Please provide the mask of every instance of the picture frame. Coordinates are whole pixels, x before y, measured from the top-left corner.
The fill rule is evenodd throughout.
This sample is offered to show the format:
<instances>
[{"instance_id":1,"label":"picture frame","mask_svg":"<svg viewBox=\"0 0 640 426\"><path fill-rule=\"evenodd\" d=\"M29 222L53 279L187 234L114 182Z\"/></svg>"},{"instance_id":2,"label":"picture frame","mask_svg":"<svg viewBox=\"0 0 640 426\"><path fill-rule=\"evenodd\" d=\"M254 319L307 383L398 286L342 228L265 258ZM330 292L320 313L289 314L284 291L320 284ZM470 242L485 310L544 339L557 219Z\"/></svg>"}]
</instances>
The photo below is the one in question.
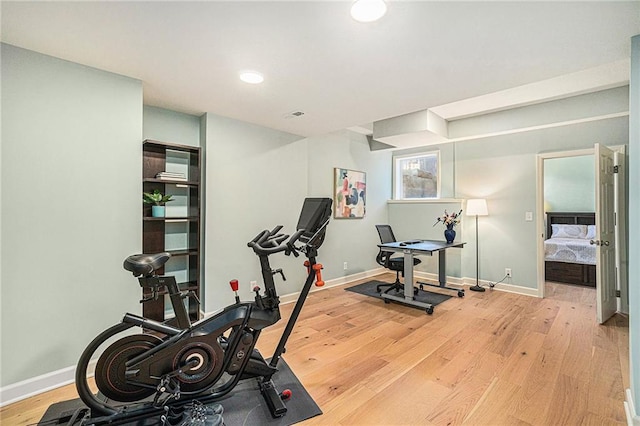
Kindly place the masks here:
<instances>
[{"instance_id":1,"label":"picture frame","mask_svg":"<svg viewBox=\"0 0 640 426\"><path fill-rule=\"evenodd\" d=\"M335 219L360 219L365 217L366 211L366 172L336 167L334 170L334 177L333 206Z\"/></svg>"}]
</instances>

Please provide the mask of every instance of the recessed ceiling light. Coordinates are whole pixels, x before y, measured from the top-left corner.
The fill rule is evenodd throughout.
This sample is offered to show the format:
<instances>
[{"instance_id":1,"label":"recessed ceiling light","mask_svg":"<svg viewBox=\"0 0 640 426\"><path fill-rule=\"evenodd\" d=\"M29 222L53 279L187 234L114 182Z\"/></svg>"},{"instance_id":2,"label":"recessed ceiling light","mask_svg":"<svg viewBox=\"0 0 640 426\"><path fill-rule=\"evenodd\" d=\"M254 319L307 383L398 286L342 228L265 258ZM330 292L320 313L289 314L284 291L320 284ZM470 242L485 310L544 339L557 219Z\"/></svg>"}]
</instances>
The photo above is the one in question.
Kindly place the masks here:
<instances>
[{"instance_id":1,"label":"recessed ceiling light","mask_svg":"<svg viewBox=\"0 0 640 426\"><path fill-rule=\"evenodd\" d=\"M263 75L255 71L245 71L240 73L240 79L245 82L248 83L253 84L257 84L261 83L265 80L264 79Z\"/></svg>"},{"instance_id":2,"label":"recessed ceiling light","mask_svg":"<svg viewBox=\"0 0 640 426\"><path fill-rule=\"evenodd\" d=\"M377 20L384 16L387 10L387 6L383 0L356 0L351 8L351 15L356 21L363 22L372 22Z\"/></svg>"}]
</instances>

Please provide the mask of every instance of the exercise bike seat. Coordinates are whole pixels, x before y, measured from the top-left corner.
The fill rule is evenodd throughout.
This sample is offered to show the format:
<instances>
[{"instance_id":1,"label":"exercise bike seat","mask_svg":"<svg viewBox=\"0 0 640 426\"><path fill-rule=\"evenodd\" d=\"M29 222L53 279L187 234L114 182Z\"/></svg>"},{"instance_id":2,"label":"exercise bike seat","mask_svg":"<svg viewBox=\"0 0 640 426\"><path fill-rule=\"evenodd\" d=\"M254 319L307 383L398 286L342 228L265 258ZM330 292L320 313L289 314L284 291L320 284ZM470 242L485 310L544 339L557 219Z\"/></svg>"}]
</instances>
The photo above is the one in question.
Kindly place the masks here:
<instances>
[{"instance_id":1,"label":"exercise bike seat","mask_svg":"<svg viewBox=\"0 0 640 426\"><path fill-rule=\"evenodd\" d=\"M151 276L155 270L160 268L168 261L172 254L165 252L161 253L151 254L138 254L132 255L126 258L123 264L124 269L133 273L136 278L142 275L147 276Z\"/></svg>"}]
</instances>

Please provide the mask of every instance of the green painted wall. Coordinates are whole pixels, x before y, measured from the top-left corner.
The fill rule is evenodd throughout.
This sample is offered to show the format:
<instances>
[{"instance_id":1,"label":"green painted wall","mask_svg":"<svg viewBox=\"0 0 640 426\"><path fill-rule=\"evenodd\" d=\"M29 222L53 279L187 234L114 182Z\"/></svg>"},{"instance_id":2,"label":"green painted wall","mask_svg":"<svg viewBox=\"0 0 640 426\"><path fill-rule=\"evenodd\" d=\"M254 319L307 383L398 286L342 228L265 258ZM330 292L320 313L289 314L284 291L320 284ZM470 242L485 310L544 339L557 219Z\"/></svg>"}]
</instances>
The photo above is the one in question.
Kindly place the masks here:
<instances>
[{"instance_id":1,"label":"green painted wall","mask_svg":"<svg viewBox=\"0 0 640 426\"><path fill-rule=\"evenodd\" d=\"M539 153L565 151L592 148L596 142L608 145L625 145L628 140L628 117L617 118L540 130L425 147L426 151L441 150L442 186L451 190L443 191L443 196L458 199L487 198L489 216L479 218L479 279L495 282L503 278L505 268L511 268L513 277L504 283L535 289L537 284L536 185L536 158ZM429 233L427 222L443 208L454 208L447 202L441 205L430 203L389 205L389 221L394 228L405 229L397 238L411 238L407 224L413 224L412 233L429 238L439 238ZM451 276L474 278L476 274L475 218L463 216L463 221L457 228L457 240L466 242L465 248L459 251L452 250L448 257L447 274ZM432 259L419 267L428 272L437 272L437 264ZM486 124L480 119L481 127L474 130L471 122L460 126L471 132L479 130ZM525 221L525 212L533 212L534 221ZM417 150L397 151L397 156ZM626 99L625 92L614 92ZM593 164L589 169L593 173Z\"/></svg>"},{"instance_id":2,"label":"green painted wall","mask_svg":"<svg viewBox=\"0 0 640 426\"><path fill-rule=\"evenodd\" d=\"M480 231L480 277L485 280L496 281L504 277L504 268L512 268L513 278L507 283L533 289L537 287L537 261L536 200L536 158L539 153L574 150L592 148L596 142L608 145L625 145L628 140L628 117L617 118L514 134L456 143L456 189L458 198L487 198L489 216L481 218ZM470 244L462 251L463 276L475 277L475 244ZM469 220L462 224L466 235L474 235L474 226ZM525 221L525 212L534 212L534 221Z\"/></svg>"},{"instance_id":3,"label":"green painted wall","mask_svg":"<svg viewBox=\"0 0 640 426\"><path fill-rule=\"evenodd\" d=\"M307 188L307 174L306 145L298 136L207 113L205 135L206 165L207 175L205 218L205 305L208 313L233 303L234 295L227 282L232 279L238 279L240 284L239 294L243 300L254 299L249 281L261 282L259 259L246 244L258 233L281 223L290 234L294 230ZM283 268L287 277L287 282L276 281L283 295L297 290L296 283L301 279L300 259L281 255L272 256L272 268Z\"/></svg>"},{"instance_id":4,"label":"green painted wall","mask_svg":"<svg viewBox=\"0 0 640 426\"><path fill-rule=\"evenodd\" d=\"M390 193L390 152L370 152L366 137L346 131L305 139L289 134L207 113L206 124L206 151L215 155L207 155L206 227L206 308L210 312L233 302L233 293L229 290L228 281L236 277L240 282L240 296L245 299L252 298L249 281L261 281L258 259L246 245L258 232L281 223L289 234L294 230L305 196L333 197L333 167L353 168L367 173L367 212L364 219L332 220L328 227L326 240L319 253L319 261L324 265L323 278L328 280L369 270L379 267L375 261L378 239L374 224L387 222L386 202ZM281 295L299 292L307 272L302 265L304 259L277 255L271 258L273 267L283 268L288 281L276 280ZM343 269L343 262L348 262L348 270Z\"/></svg>"},{"instance_id":5,"label":"green painted wall","mask_svg":"<svg viewBox=\"0 0 640 426\"><path fill-rule=\"evenodd\" d=\"M366 203L366 216L360 219L331 219L327 233L327 238L321 250L321 262L324 266L323 277L327 280L363 272L380 267L375 261L378 251L379 238L374 225L388 223L387 201L391 196L391 153L382 151L371 152L365 136L345 130L307 139L308 147L308 176L308 184L307 193L311 196L333 196L334 174L334 167L351 169L365 172L367 180ZM347 271L343 269L344 261L348 264Z\"/></svg>"},{"instance_id":6,"label":"green painted wall","mask_svg":"<svg viewBox=\"0 0 640 426\"><path fill-rule=\"evenodd\" d=\"M83 349L98 332L119 321L125 311L139 312L139 284L122 267L122 261L128 255L141 250L141 189L142 85L140 81L105 72L7 45L1 44L2 96L2 147L1 180L2 211L1 290L1 321L2 357L0 385L4 386L75 365Z\"/></svg>"},{"instance_id":7,"label":"green painted wall","mask_svg":"<svg viewBox=\"0 0 640 426\"><path fill-rule=\"evenodd\" d=\"M544 159L544 193L545 211L554 212L595 212L595 168L593 155Z\"/></svg>"},{"instance_id":8,"label":"green painted wall","mask_svg":"<svg viewBox=\"0 0 640 426\"><path fill-rule=\"evenodd\" d=\"M149 106L145 105L143 111L143 139L151 139L160 141L192 146L200 146L200 117L188 114L181 113L161 108Z\"/></svg>"}]
</instances>

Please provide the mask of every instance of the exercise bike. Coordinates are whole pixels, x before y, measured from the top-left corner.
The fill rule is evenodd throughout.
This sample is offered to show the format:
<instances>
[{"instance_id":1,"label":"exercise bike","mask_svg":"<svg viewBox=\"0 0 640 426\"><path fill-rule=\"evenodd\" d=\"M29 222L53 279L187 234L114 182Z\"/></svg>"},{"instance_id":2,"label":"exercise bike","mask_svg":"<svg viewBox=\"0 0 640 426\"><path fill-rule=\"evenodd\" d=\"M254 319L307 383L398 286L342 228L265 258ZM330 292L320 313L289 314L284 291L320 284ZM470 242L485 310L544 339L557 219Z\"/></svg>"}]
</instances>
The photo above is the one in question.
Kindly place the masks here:
<instances>
[{"instance_id":1,"label":"exercise bike","mask_svg":"<svg viewBox=\"0 0 640 426\"><path fill-rule=\"evenodd\" d=\"M313 283L322 286L321 265L316 262L317 250L323 243L331 212L331 198L307 198L304 202L295 233L291 236L279 232L282 226L260 232L248 245L259 258L264 285L264 293L258 287L254 287L255 299L249 302L241 302L237 294L237 280L231 280L232 289L236 291L235 302L215 315L192 324L183 301L188 295L181 293L174 276L160 276L155 273L171 258L169 253L134 255L124 260L124 268L138 278L141 287L149 289L156 298L166 288L176 317L162 323L127 312L121 322L98 335L85 349L79 360L76 372L76 387L79 395L90 411L85 424L115 424L154 416L167 407L178 407L196 399L202 402L214 401L229 393L241 380L255 379L273 417L281 417L288 411L283 401L288 395L277 392L272 380L290 335ZM271 269L269 256L281 252L298 257L300 252L306 256L307 277L294 308L272 357L268 362L255 348L260 332L280 320L279 299L273 277L278 274L285 278L281 269ZM95 381L99 391L96 395L90 390L87 380L87 371L90 361L101 346L115 338L99 356L95 369ZM138 326L139 332L133 335L130 329Z\"/></svg>"}]
</instances>

